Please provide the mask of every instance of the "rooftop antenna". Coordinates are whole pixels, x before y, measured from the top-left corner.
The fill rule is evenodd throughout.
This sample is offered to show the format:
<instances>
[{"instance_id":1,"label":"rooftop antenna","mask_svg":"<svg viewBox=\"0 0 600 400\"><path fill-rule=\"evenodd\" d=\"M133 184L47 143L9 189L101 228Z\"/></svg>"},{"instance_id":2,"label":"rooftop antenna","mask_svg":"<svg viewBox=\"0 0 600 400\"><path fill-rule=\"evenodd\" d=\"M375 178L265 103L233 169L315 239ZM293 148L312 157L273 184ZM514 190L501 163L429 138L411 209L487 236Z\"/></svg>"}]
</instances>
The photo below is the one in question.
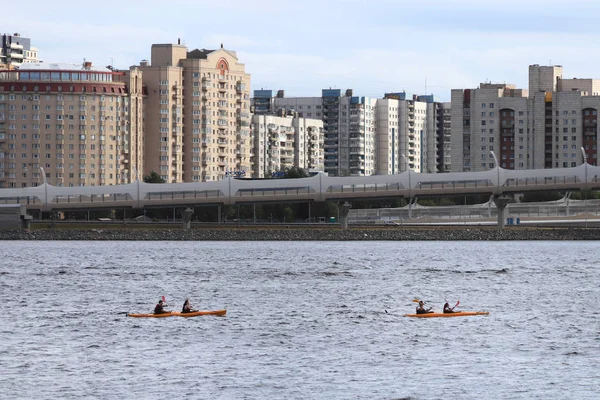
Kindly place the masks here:
<instances>
[{"instance_id":1,"label":"rooftop antenna","mask_svg":"<svg viewBox=\"0 0 600 400\"><path fill-rule=\"evenodd\" d=\"M114 69L114 61L113 57L110 57L110 61L111 69Z\"/></svg>"}]
</instances>

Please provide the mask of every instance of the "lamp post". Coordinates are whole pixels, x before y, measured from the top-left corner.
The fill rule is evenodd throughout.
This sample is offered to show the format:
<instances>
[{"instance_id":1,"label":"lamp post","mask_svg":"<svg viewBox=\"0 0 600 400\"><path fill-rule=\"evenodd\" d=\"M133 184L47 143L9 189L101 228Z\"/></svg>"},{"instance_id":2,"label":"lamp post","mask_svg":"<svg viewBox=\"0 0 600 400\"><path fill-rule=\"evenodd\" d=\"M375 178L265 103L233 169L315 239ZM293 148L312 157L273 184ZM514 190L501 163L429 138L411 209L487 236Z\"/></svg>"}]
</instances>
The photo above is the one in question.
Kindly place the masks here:
<instances>
[{"instance_id":1,"label":"lamp post","mask_svg":"<svg viewBox=\"0 0 600 400\"><path fill-rule=\"evenodd\" d=\"M404 154L400 154L400 155L403 159L405 161L406 171L408 172L409 186L409 196L410 198L411 180L411 173L410 175L411 170L408 159L407 158Z\"/></svg>"},{"instance_id":2,"label":"lamp post","mask_svg":"<svg viewBox=\"0 0 600 400\"><path fill-rule=\"evenodd\" d=\"M588 174L588 169L587 156L584 147L580 148L582 152L585 171L584 196L584 204L585 224L586 229L587 227L587 196Z\"/></svg>"},{"instance_id":3,"label":"lamp post","mask_svg":"<svg viewBox=\"0 0 600 400\"><path fill-rule=\"evenodd\" d=\"M399 155L404 159L406 167L406 171L408 172L408 188L409 208L409 219L413 218L412 217L412 210L411 185L411 169L407 157L402 153Z\"/></svg>"},{"instance_id":4,"label":"lamp post","mask_svg":"<svg viewBox=\"0 0 600 400\"><path fill-rule=\"evenodd\" d=\"M497 172L497 178L498 194L500 194L500 167L498 159L494 152L495 151L490 151L490 153L494 160L496 166Z\"/></svg>"}]
</instances>

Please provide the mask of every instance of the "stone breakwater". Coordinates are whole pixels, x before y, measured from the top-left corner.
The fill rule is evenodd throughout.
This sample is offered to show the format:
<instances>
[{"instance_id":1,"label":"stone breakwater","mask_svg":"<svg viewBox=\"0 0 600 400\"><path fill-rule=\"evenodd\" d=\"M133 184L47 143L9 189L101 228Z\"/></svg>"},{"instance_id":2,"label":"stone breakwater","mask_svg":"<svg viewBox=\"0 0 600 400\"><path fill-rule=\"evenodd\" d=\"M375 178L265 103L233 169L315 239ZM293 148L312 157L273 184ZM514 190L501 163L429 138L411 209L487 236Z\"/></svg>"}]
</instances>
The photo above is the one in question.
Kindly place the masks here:
<instances>
[{"instance_id":1,"label":"stone breakwater","mask_svg":"<svg viewBox=\"0 0 600 400\"><path fill-rule=\"evenodd\" d=\"M193 229L189 231L170 229L61 229L33 230L29 232L23 231L0 231L0 240L71 240L164 241L481 241L538 240L600 240L600 228L523 228L502 230L478 228L414 228L382 229L351 229L347 230L298 228L283 229L246 229Z\"/></svg>"}]
</instances>

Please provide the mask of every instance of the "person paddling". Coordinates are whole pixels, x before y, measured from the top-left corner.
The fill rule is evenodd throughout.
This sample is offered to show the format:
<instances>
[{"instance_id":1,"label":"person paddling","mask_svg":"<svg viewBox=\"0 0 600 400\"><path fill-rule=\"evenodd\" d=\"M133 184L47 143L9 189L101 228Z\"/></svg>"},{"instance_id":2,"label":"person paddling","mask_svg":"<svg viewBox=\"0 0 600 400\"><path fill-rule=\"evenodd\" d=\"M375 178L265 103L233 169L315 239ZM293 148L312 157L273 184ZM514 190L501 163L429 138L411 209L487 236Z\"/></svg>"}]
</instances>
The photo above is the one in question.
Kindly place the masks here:
<instances>
[{"instance_id":1,"label":"person paddling","mask_svg":"<svg viewBox=\"0 0 600 400\"><path fill-rule=\"evenodd\" d=\"M154 312L154 314L159 314L166 313L169 311L164 310L164 304L162 299L160 299L155 307Z\"/></svg>"},{"instance_id":2,"label":"person paddling","mask_svg":"<svg viewBox=\"0 0 600 400\"><path fill-rule=\"evenodd\" d=\"M433 312L431 307L427 309L425 308L424 303L423 301L419 301L418 305L416 309L416 314L422 314L431 313Z\"/></svg>"},{"instance_id":3,"label":"person paddling","mask_svg":"<svg viewBox=\"0 0 600 400\"><path fill-rule=\"evenodd\" d=\"M459 302L458 301L454 307L450 307L449 303L447 302L446 302L443 307L443 313L454 313L454 309L457 305L458 307Z\"/></svg>"},{"instance_id":4,"label":"person paddling","mask_svg":"<svg viewBox=\"0 0 600 400\"><path fill-rule=\"evenodd\" d=\"M189 313L193 311L192 308L191 303L190 305L189 299L186 299L183 305L181 313Z\"/></svg>"}]
</instances>

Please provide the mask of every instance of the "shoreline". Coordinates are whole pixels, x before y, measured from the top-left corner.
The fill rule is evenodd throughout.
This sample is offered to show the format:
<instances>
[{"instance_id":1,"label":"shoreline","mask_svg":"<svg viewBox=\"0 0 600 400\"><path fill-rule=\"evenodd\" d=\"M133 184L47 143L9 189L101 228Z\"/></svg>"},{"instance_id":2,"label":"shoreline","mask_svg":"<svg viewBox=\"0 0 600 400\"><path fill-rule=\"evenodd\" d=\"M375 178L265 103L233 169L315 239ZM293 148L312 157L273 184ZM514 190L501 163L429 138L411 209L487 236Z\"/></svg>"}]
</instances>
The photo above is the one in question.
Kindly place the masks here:
<instances>
[{"instance_id":1,"label":"shoreline","mask_svg":"<svg viewBox=\"0 0 600 400\"><path fill-rule=\"evenodd\" d=\"M0 232L0 240L10 241L15 240L25 240L46 241L50 240L71 241L199 241L515 241L548 240L552 241L591 240L600 240L600 228L553 228L530 227L508 228L501 230L495 228L469 227L460 228L454 227L366 228L351 228L347 230L336 228L309 228L303 227L269 228L245 227L243 228L209 228L188 230L156 228L152 229L60 229L6 230Z\"/></svg>"}]
</instances>

